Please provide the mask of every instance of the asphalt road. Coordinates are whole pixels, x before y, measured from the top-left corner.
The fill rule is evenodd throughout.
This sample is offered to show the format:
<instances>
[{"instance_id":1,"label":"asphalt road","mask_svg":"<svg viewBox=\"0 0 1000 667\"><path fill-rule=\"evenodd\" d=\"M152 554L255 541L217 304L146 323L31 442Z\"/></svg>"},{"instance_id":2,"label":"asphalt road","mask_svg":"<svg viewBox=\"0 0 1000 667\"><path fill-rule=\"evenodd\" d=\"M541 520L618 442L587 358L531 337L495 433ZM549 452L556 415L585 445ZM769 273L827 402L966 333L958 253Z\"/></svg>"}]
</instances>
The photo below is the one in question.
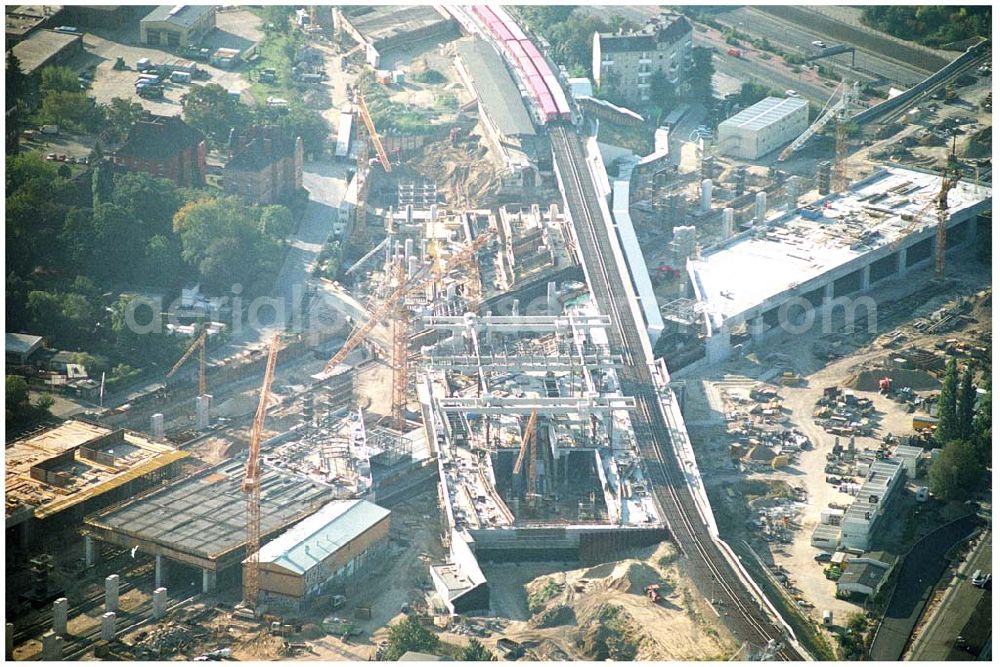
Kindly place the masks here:
<instances>
[{"instance_id":1,"label":"asphalt road","mask_svg":"<svg viewBox=\"0 0 1000 667\"><path fill-rule=\"evenodd\" d=\"M970 535L980 519L974 514L960 519L937 530L924 538L913 547L906 558L900 565L895 588L882 622L872 643L870 654L871 660L884 661L899 661L916 624L948 564L944 556L953 545Z\"/></svg>"},{"instance_id":2,"label":"asphalt road","mask_svg":"<svg viewBox=\"0 0 1000 667\"><path fill-rule=\"evenodd\" d=\"M955 639L962 634L963 628L982 599L990 593L972 585L971 581L973 573L977 570L991 572L992 545L991 532L987 532L974 551L959 570L951 586L922 633L915 641L909 659L921 661L941 661L961 658L972 659L971 655L954 648Z\"/></svg>"},{"instance_id":3,"label":"asphalt road","mask_svg":"<svg viewBox=\"0 0 1000 667\"><path fill-rule=\"evenodd\" d=\"M829 46L843 42L821 32L817 25L803 26L779 18L753 7L737 7L730 11L720 13L716 18L721 22L756 37L762 37L790 52L805 56L815 55L819 50L810 43L816 40L824 41ZM903 60L892 59L862 48L856 43L849 43L857 48L855 56L855 70L850 69L851 55L847 53L820 60L820 64L833 65L843 77L851 77L864 82L880 78L905 86L911 86L924 79L932 72L909 64Z\"/></svg>"}]
</instances>

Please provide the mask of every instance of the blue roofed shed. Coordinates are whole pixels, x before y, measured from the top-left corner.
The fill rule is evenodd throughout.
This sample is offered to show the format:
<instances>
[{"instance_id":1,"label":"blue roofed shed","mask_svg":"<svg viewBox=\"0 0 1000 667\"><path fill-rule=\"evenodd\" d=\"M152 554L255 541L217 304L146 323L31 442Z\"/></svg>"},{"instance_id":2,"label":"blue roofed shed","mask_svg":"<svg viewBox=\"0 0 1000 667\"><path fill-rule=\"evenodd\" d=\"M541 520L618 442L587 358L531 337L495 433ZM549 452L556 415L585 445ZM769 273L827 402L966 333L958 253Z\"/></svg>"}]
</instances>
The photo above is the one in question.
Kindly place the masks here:
<instances>
[{"instance_id":1,"label":"blue roofed shed","mask_svg":"<svg viewBox=\"0 0 1000 667\"><path fill-rule=\"evenodd\" d=\"M260 590L263 601L273 606L297 608L307 599L325 592L335 592L346 584L349 579L363 573L386 552L384 546L389 534L390 511L365 500L334 500L261 548L259 556L260 568Z\"/></svg>"}]
</instances>

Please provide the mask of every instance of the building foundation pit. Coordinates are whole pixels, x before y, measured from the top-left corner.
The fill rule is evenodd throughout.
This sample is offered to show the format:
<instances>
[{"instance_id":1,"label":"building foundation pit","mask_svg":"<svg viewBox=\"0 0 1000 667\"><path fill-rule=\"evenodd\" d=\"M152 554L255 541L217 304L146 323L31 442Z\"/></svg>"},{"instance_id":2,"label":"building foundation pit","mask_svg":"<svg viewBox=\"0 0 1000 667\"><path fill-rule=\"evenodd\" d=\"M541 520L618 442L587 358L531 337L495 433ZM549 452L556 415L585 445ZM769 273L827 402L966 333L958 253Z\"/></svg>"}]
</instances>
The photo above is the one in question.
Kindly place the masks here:
<instances>
[{"instance_id":1,"label":"building foundation pit","mask_svg":"<svg viewBox=\"0 0 1000 667\"><path fill-rule=\"evenodd\" d=\"M541 497L533 501L527 497L527 474L529 462L525 458L520 474L515 474L513 470L518 454L518 449L499 450L491 454L497 489L518 521L525 520L533 522L555 521L566 522L607 520L608 512L596 467L596 459L594 450L557 451L555 456L548 457L541 453L544 429L540 429L538 435L537 492Z\"/></svg>"}]
</instances>

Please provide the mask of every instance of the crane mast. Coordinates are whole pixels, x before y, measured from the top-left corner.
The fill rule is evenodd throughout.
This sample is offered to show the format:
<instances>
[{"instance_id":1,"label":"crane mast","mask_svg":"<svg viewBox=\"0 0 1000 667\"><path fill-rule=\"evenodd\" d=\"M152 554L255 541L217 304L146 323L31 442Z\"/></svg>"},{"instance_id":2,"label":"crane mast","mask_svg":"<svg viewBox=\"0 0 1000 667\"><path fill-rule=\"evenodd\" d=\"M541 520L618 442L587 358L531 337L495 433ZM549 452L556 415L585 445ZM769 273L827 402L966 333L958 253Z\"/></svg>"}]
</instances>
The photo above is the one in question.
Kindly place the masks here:
<instances>
[{"instance_id":1,"label":"crane mast","mask_svg":"<svg viewBox=\"0 0 1000 667\"><path fill-rule=\"evenodd\" d=\"M260 446L264 422L268 406L268 396L275 369L280 339L276 333L271 339L258 407L252 424L245 475L241 487L246 499L247 521L247 554L245 570L244 593L245 601L252 607L256 607L259 595L259 579L260 521L261 466L260 457Z\"/></svg>"},{"instance_id":2,"label":"crane mast","mask_svg":"<svg viewBox=\"0 0 1000 667\"><path fill-rule=\"evenodd\" d=\"M167 373L166 377L172 377L179 369L192 355L197 348L199 351L199 395L205 395L207 390L206 381L206 344L208 331L207 326L187 349L181 357Z\"/></svg>"},{"instance_id":3,"label":"crane mast","mask_svg":"<svg viewBox=\"0 0 1000 667\"><path fill-rule=\"evenodd\" d=\"M349 353L355 349L376 326L388 317L399 302L406 294L421 289L441 275L466 262L493 237L494 232L490 230L480 235L470 244L447 259L442 269L434 271L432 276L418 274L400 282L384 301L375 309L364 323L355 329L343 346L328 362L322 372L328 373L345 360Z\"/></svg>"}]
</instances>

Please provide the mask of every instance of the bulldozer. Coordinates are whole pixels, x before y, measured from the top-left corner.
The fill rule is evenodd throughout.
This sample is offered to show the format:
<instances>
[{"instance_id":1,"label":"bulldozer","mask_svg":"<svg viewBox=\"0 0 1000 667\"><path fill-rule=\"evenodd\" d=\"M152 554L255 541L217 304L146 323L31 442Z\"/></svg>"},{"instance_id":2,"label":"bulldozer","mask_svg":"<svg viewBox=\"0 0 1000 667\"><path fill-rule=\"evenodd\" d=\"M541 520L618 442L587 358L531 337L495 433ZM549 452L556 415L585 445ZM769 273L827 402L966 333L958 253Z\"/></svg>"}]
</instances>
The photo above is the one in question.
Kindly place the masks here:
<instances>
[{"instance_id":1,"label":"bulldozer","mask_svg":"<svg viewBox=\"0 0 1000 667\"><path fill-rule=\"evenodd\" d=\"M661 593L659 584L652 584L645 587L645 592L647 596L653 604L657 604L661 602L663 598Z\"/></svg>"}]
</instances>

